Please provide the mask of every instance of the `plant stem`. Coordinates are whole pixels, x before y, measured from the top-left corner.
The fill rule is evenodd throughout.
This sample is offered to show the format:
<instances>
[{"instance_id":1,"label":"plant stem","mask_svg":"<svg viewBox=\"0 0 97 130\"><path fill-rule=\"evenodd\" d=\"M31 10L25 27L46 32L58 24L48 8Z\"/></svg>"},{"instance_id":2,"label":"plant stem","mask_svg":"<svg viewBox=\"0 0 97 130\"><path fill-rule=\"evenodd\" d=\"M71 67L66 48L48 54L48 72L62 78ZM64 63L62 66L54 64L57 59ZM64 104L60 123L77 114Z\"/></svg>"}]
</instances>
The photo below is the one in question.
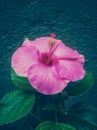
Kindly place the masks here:
<instances>
[{"instance_id":1,"label":"plant stem","mask_svg":"<svg viewBox=\"0 0 97 130\"><path fill-rule=\"evenodd\" d=\"M55 111L55 122L57 123L58 122L58 118L57 111Z\"/></svg>"}]
</instances>

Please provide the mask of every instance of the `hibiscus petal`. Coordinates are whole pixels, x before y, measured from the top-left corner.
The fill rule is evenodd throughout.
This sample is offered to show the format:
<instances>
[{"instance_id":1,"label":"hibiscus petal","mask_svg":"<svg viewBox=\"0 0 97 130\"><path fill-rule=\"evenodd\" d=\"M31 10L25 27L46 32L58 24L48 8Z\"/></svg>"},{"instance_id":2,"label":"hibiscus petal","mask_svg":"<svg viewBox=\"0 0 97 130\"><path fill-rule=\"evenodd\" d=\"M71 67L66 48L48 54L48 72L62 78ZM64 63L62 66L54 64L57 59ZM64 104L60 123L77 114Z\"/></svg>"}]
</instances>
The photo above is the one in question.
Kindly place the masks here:
<instances>
[{"instance_id":1,"label":"hibiscus petal","mask_svg":"<svg viewBox=\"0 0 97 130\"><path fill-rule=\"evenodd\" d=\"M75 81L79 80L83 78L85 74L85 70L83 68L83 64L81 63L77 60L59 60L59 62L60 63L56 64L56 69L58 72L61 78L65 78L71 81Z\"/></svg>"},{"instance_id":2,"label":"hibiscus petal","mask_svg":"<svg viewBox=\"0 0 97 130\"><path fill-rule=\"evenodd\" d=\"M44 53L49 53L50 52L49 41L50 39L51 41L51 37L42 37L38 38L34 41L31 42L34 43L34 44L39 51L39 52ZM55 44L59 43L60 40L54 39L55 40Z\"/></svg>"},{"instance_id":3,"label":"hibiscus petal","mask_svg":"<svg viewBox=\"0 0 97 130\"><path fill-rule=\"evenodd\" d=\"M43 53L47 52L45 53L49 52L49 43L48 45L50 38L51 37L39 37L41 38L37 38L35 41L31 41L35 43L34 44L39 51L39 52Z\"/></svg>"},{"instance_id":4,"label":"hibiscus petal","mask_svg":"<svg viewBox=\"0 0 97 130\"><path fill-rule=\"evenodd\" d=\"M31 42L28 38L26 38L22 45L25 46L29 47L33 46L32 40Z\"/></svg>"},{"instance_id":5,"label":"hibiscus petal","mask_svg":"<svg viewBox=\"0 0 97 130\"><path fill-rule=\"evenodd\" d=\"M57 48L54 50L53 55L54 55L58 58L65 58L76 59L80 56L78 52L77 51L72 49L68 47L60 40L58 40L57 44Z\"/></svg>"},{"instance_id":6,"label":"hibiscus petal","mask_svg":"<svg viewBox=\"0 0 97 130\"><path fill-rule=\"evenodd\" d=\"M66 86L68 82L67 83L67 79L66 81L61 79L60 78L58 75L58 74L54 67L46 67L45 65L41 64L35 64L37 65L32 65L29 70L28 73L28 79L31 85L39 92L47 95L56 94L62 91Z\"/></svg>"},{"instance_id":7,"label":"hibiscus petal","mask_svg":"<svg viewBox=\"0 0 97 130\"><path fill-rule=\"evenodd\" d=\"M36 48L34 47L36 46L31 46L30 48L26 46L21 46L23 47L18 48L14 53L12 57L11 65L12 67L19 76L22 76L27 77L27 72L30 66L34 64L38 63L38 52Z\"/></svg>"}]
</instances>

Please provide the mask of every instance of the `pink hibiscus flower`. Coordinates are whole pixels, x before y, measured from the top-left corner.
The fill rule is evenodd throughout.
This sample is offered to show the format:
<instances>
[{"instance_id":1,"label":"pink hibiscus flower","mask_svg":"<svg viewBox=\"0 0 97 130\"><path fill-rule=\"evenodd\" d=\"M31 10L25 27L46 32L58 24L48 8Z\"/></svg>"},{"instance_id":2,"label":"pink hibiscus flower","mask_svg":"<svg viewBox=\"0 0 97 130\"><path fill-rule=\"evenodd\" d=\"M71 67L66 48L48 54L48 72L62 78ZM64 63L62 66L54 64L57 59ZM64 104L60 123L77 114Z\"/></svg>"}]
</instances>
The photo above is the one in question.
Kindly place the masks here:
<instances>
[{"instance_id":1,"label":"pink hibiscus flower","mask_svg":"<svg viewBox=\"0 0 97 130\"><path fill-rule=\"evenodd\" d=\"M52 37L40 37L33 41L26 39L21 47L18 48L13 54L11 63L12 67L19 76L27 77L31 85L34 88L39 92L47 95L56 94L62 91L67 85L70 81L75 81L79 80L83 78L85 74L85 71L83 67L84 63L84 56L80 54L76 51L71 49L63 44L63 42L54 38L57 35L50 36Z\"/></svg>"}]
</instances>

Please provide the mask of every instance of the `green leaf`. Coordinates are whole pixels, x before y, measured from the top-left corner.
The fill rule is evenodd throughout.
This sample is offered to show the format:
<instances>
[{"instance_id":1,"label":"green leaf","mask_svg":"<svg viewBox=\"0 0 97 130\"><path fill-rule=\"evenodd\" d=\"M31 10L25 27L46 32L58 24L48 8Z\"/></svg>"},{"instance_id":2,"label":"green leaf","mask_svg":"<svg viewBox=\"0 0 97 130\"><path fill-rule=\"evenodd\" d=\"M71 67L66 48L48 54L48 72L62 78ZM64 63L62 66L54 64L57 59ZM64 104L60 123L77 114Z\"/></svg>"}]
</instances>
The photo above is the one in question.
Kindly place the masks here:
<instances>
[{"instance_id":1,"label":"green leaf","mask_svg":"<svg viewBox=\"0 0 97 130\"><path fill-rule=\"evenodd\" d=\"M44 121L46 122L43 122L37 126L38 127L34 130L50 130L48 129L53 130L77 130L75 128L70 125L62 123L57 123L49 121Z\"/></svg>"},{"instance_id":2,"label":"green leaf","mask_svg":"<svg viewBox=\"0 0 97 130\"><path fill-rule=\"evenodd\" d=\"M82 129L89 130L97 130L97 108L88 104L88 103L83 102L79 102L75 104L71 107L70 108L68 112L67 111L67 115L64 115L64 119L65 118L67 123L72 125L74 126L79 130L84 130Z\"/></svg>"},{"instance_id":3,"label":"green leaf","mask_svg":"<svg viewBox=\"0 0 97 130\"><path fill-rule=\"evenodd\" d=\"M29 92L30 93L23 91L16 90L9 92L5 95L3 97L0 102L0 104L3 104L0 107L0 125L2 125L14 122L14 121L18 120L28 114L31 110L34 105L35 97L35 95L33 93Z\"/></svg>"},{"instance_id":4,"label":"green leaf","mask_svg":"<svg viewBox=\"0 0 97 130\"><path fill-rule=\"evenodd\" d=\"M28 77L22 77L17 75L13 69L12 67L11 70L11 78L14 84L22 89L30 90L31 91L35 91L35 90L30 84L27 78Z\"/></svg>"},{"instance_id":5,"label":"green leaf","mask_svg":"<svg viewBox=\"0 0 97 130\"><path fill-rule=\"evenodd\" d=\"M65 90L68 94L70 96L75 96L80 95L86 92L91 88L94 83L94 79L92 73L88 72L86 72L85 76L82 80L72 83L71 83L67 86Z\"/></svg>"}]
</instances>

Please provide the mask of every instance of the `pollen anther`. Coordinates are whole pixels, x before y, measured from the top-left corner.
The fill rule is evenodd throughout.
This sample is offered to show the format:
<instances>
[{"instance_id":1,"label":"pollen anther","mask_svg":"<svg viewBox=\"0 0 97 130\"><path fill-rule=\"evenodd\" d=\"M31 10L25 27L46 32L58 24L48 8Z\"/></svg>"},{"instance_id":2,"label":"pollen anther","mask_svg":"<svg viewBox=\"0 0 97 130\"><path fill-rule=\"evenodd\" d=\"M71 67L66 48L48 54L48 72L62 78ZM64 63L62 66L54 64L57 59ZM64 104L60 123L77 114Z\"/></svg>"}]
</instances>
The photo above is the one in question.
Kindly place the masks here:
<instances>
[{"instance_id":1,"label":"pollen anther","mask_svg":"<svg viewBox=\"0 0 97 130\"><path fill-rule=\"evenodd\" d=\"M54 47L55 43L55 41L54 37L56 37L56 34L52 33L51 35L50 33L51 39L49 41L49 45L50 49Z\"/></svg>"},{"instance_id":2,"label":"pollen anther","mask_svg":"<svg viewBox=\"0 0 97 130\"><path fill-rule=\"evenodd\" d=\"M49 40L49 47L52 48L55 44L55 40L53 38Z\"/></svg>"}]
</instances>

